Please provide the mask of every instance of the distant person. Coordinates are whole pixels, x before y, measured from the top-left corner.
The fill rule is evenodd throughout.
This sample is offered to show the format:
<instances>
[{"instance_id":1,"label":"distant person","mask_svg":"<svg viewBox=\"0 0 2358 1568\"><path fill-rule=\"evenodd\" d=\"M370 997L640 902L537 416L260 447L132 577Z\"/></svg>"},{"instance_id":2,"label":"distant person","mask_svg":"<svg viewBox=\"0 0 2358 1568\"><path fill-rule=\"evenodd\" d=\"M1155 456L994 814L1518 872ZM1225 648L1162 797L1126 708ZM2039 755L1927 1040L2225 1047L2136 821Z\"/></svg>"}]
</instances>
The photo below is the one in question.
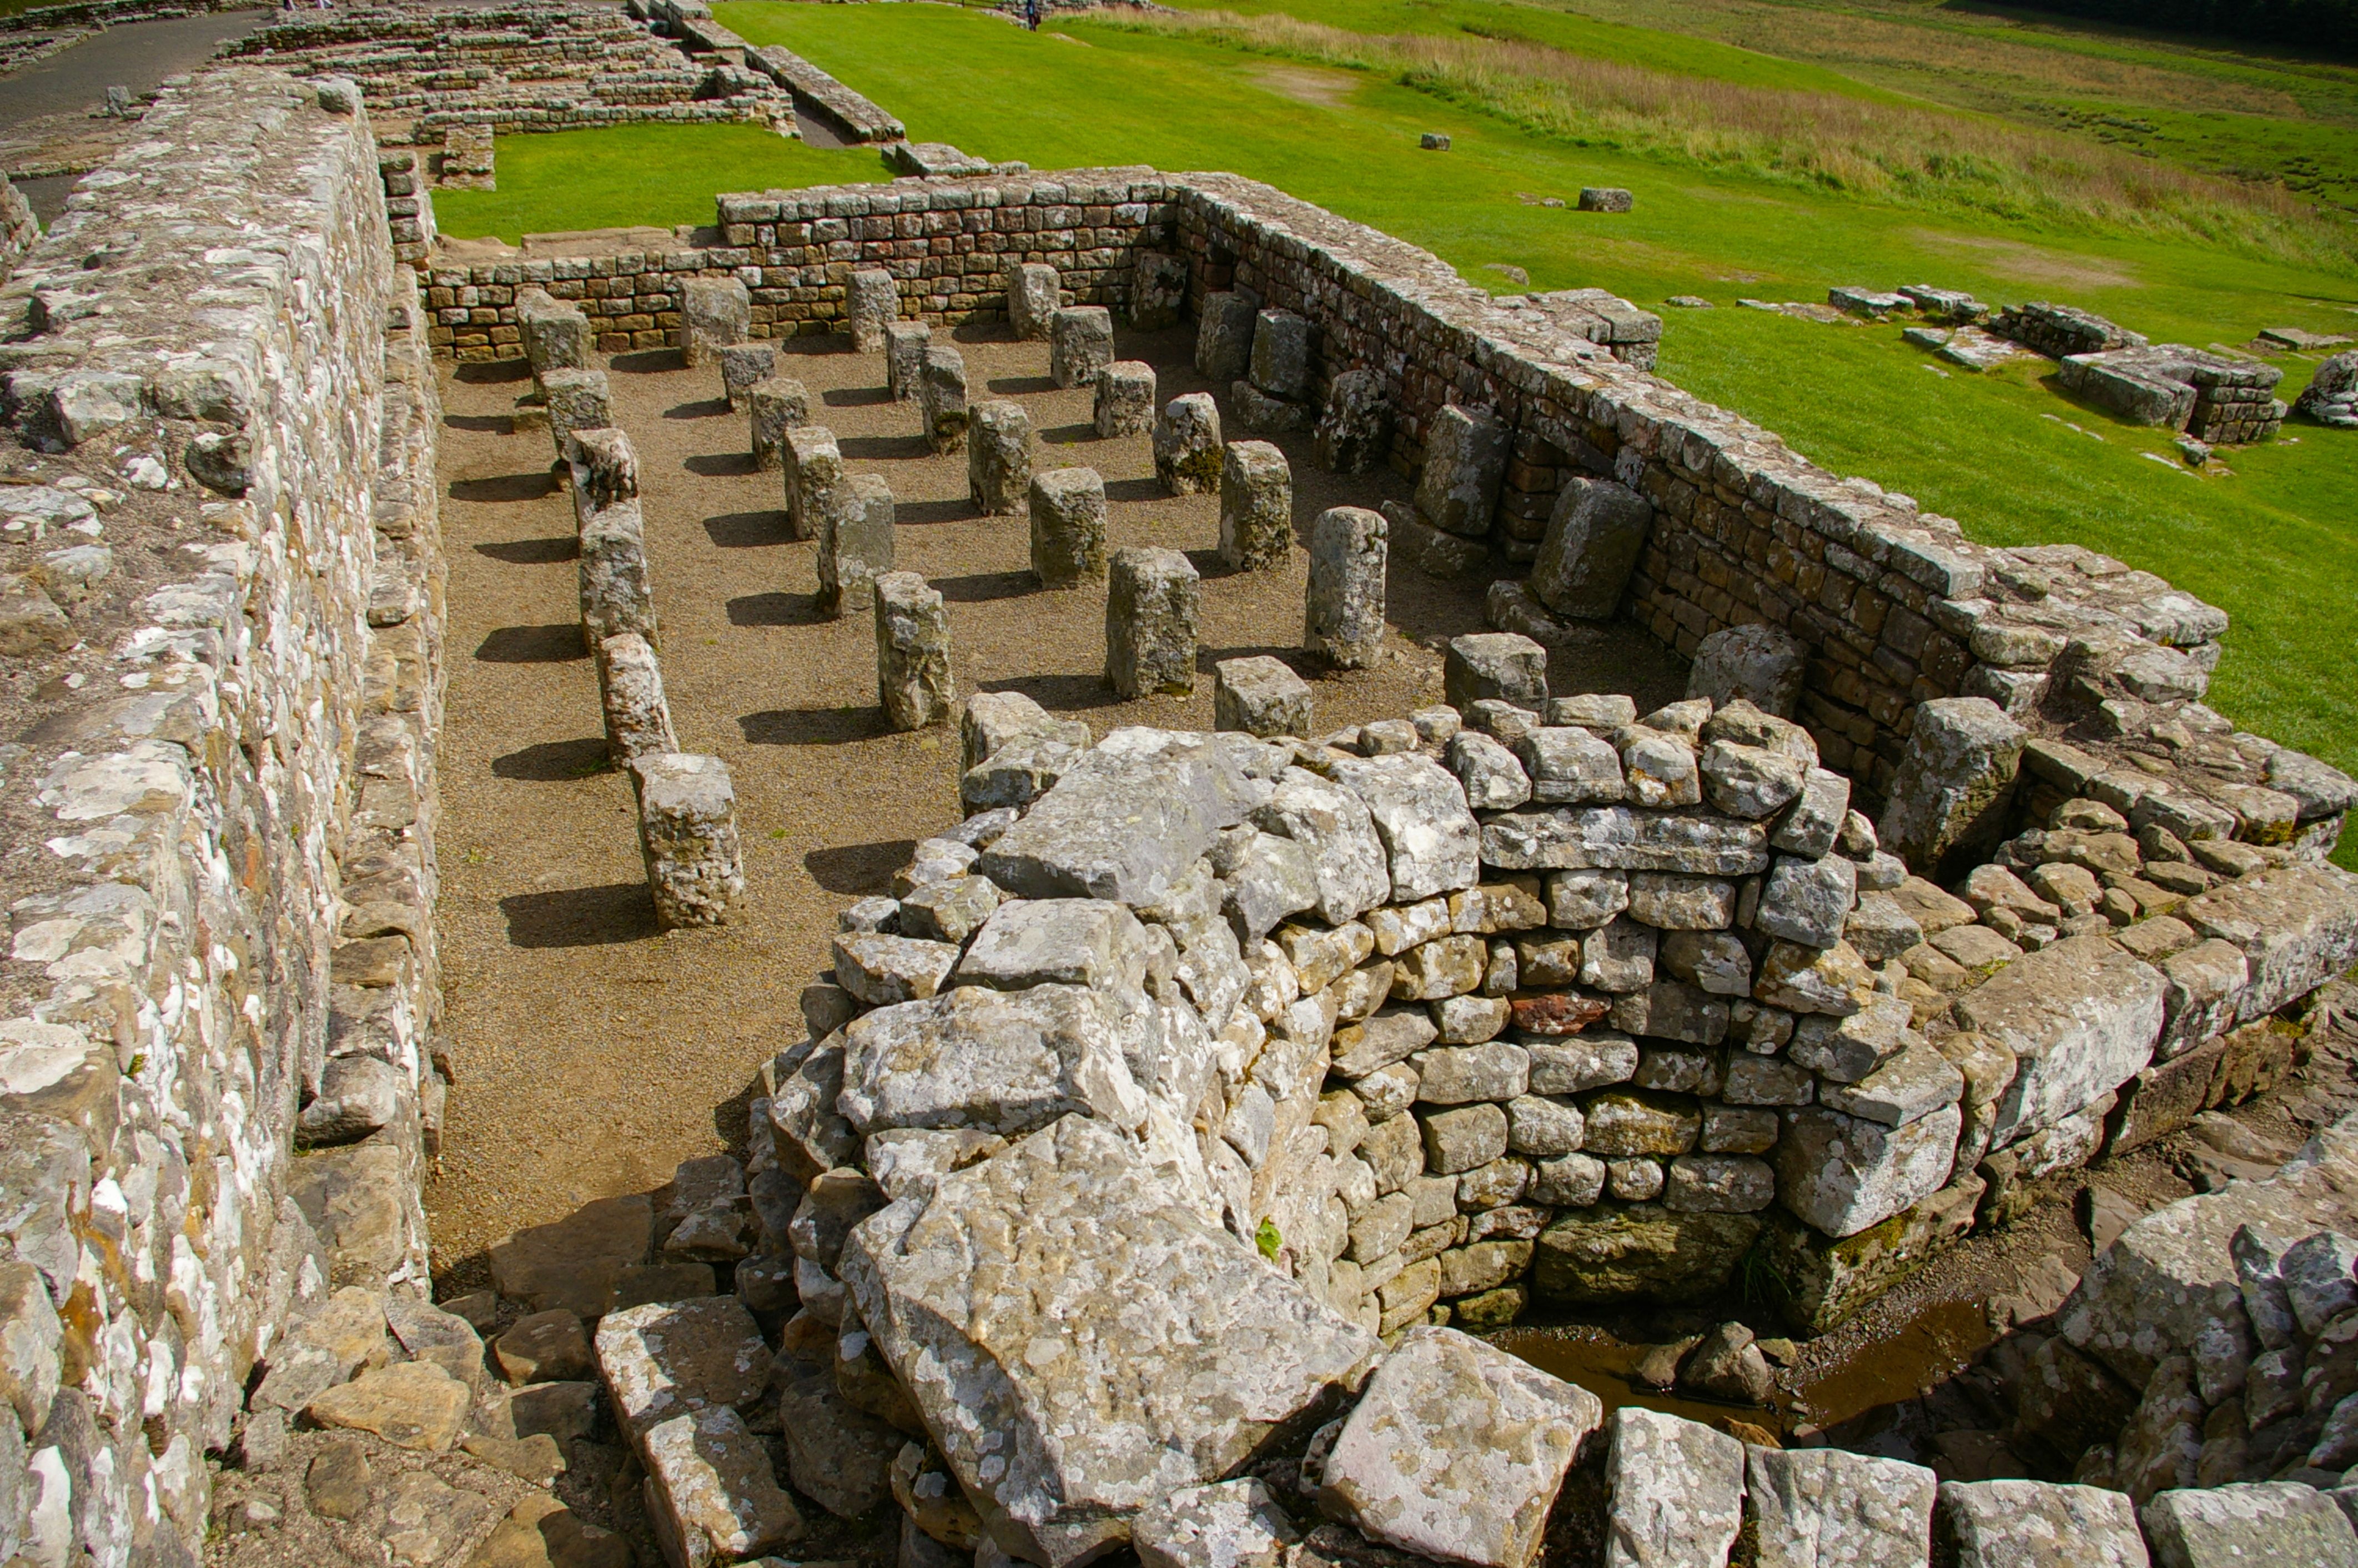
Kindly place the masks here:
<instances>
[{"instance_id":1,"label":"distant person","mask_svg":"<svg viewBox=\"0 0 2358 1568\"><path fill-rule=\"evenodd\" d=\"M1039 28L1041 18L1041 10L1040 0L1025 0L1023 15L1026 27L1030 31L1036 32Z\"/></svg>"}]
</instances>

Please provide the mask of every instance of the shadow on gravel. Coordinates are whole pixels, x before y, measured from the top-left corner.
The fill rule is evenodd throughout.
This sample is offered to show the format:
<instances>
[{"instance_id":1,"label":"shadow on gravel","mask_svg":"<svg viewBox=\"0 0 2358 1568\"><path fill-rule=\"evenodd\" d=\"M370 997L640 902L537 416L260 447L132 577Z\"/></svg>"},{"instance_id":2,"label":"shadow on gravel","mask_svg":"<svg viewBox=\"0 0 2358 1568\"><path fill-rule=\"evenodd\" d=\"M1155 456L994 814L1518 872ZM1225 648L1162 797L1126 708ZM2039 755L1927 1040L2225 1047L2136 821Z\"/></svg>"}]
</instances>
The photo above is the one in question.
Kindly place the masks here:
<instances>
[{"instance_id":1,"label":"shadow on gravel","mask_svg":"<svg viewBox=\"0 0 2358 1568\"><path fill-rule=\"evenodd\" d=\"M883 405L894 401L888 387L848 387L828 389L822 394L822 402L830 406L843 407Z\"/></svg>"},{"instance_id":2,"label":"shadow on gravel","mask_svg":"<svg viewBox=\"0 0 2358 1568\"><path fill-rule=\"evenodd\" d=\"M1004 376L990 380L986 384L989 391L1002 395L1014 395L1052 393L1059 389L1052 377L1045 375L1028 376Z\"/></svg>"},{"instance_id":3,"label":"shadow on gravel","mask_svg":"<svg viewBox=\"0 0 2358 1568\"><path fill-rule=\"evenodd\" d=\"M498 628L487 634L473 654L478 661L492 663L527 663L565 662L588 657L578 622L554 624Z\"/></svg>"},{"instance_id":4,"label":"shadow on gravel","mask_svg":"<svg viewBox=\"0 0 2358 1568\"><path fill-rule=\"evenodd\" d=\"M1080 422L1044 428L1038 432L1038 438L1043 443L1058 446L1076 446L1099 440L1093 422Z\"/></svg>"},{"instance_id":5,"label":"shadow on gravel","mask_svg":"<svg viewBox=\"0 0 2358 1568\"><path fill-rule=\"evenodd\" d=\"M740 716L738 722L746 743L753 745L835 745L876 739L887 733L883 709L879 706L849 706L837 708L766 710Z\"/></svg>"},{"instance_id":6,"label":"shadow on gravel","mask_svg":"<svg viewBox=\"0 0 2358 1568\"><path fill-rule=\"evenodd\" d=\"M550 564L575 559L579 554L579 539L571 535L516 540L481 543L472 546L478 554L509 564L521 565Z\"/></svg>"},{"instance_id":7,"label":"shadow on gravel","mask_svg":"<svg viewBox=\"0 0 2358 1568\"><path fill-rule=\"evenodd\" d=\"M554 473L545 469L527 472L487 478L453 481L449 492L452 500L474 503L514 503L535 500L556 492L559 487Z\"/></svg>"},{"instance_id":8,"label":"shadow on gravel","mask_svg":"<svg viewBox=\"0 0 2358 1568\"><path fill-rule=\"evenodd\" d=\"M675 347L636 351L615 355L608 362L613 371L624 373L657 373L686 369L680 350Z\"/></svg>"},{"instance_id":9,"label":"shadow on gravel","mask_svg":"<svg viewBox=\"0 0 2358 1568\"><path fill-rule=\"evenodd\" d=\"M444 423L449 428L498 435L511 434L512 417L505 415L446 415Z\"/></svg>"},{"instance_id":10,"label":"shadow on gravel","mask_svg":"<svg viewBox=\"0 0 2358 1568\"><path fill-rule=\"evenodd\" d=\"M688 472L705 477L729 477L748 475L757 471L752 453L748 450L743 452L699 454L687 457L681 465Z\"/></svg>"},{"instance_id":11,"label":"shadow on gravel","mask_svg":"<svg viewBox=\"0 0 2358 1568\"><path fill-rule=\"evenodd\" d=\"M725 606L731 625L742 627L815 626L834 618L821 614L814 593L767 592L731 598Z\"/></svg>"},{"instance_id":12,"label":"shadow on gravel","mask_svg":"<svg viewBox=\"0 0 2358 1568\"><path fill-rule=\"evenodd\" d=\"M480 384L509 382L528 379L531 373L529 362L524 359L472 362L458 367L454 373L454 379L464 383Z\"/></svg>"},{"instance_id":13,"label":"shadow on gravel","mask_svg":"<svg viewBox=\"0 0 2358 1568\"><path fill-rule=\"evenodd\" d=\"M815 881L828 893L862 894L880 892L888 886L893 871L907 863L916 846L912 838L814 849L805 854L804 865Z\"/></svg>"},{"instance_id":14,"label":"shadow on gravel","mask_svg":"<svg viewBox=\"0 0 2358 1568\"><path fill-rule=\"evenodd\" d=\"M491 769L495 777L530 782L569 782L606 771L611 766L606 740L600 736L532 744L494 759Z\"/></svg>"},{"instance_id":15,"label":"shadow on gravel","mask_svg":"<svg viewBox=\"0 0 2358 1568\"><path fill-rule=\"evenodd\" d=\"M1019 691L1055 712L1118 706L1123 702L1099 675L1042 675L995 679L990 683L992 689Z\"/></svg>"},{"instance_id":16,"label":"shadow on gravel","mask_svg":"<svg viewBox=\"0 0 2358 1568\"><path fill-rule=\"evenodd\" d=\"M786 514L781 510L723 514L706 519L703 525L713 545L721 548L742 548L760 547L791 542Z\"/></svg>"},{"instance_id":17,"label":"shadow on gravel","mask_svg":"<svg viewBox=\"0 0 2358 1568\"><path fill-rule=\"evenodd\" d=\"M1160 481L1152 475L1107 481L1104 488L1108 502L1144 502L1164 499L1167 493Z\"/></svg>"},{"instance_id":18,"label":"shadow on gravel","mask_svg":"<svg viewBox=\"0 0 2358 1568\"><path fill-rule=\"evenodd\" d=\"M935 579L931 584L946 601L957 603L978 603L1014 598L1042 590L1038 580L1027 569L1002 572L980 573Z\"/></svg>"},{"instance_id":19,"label":"shadow on gravel","mask_svg":"<svg viewBox=\"0 0 2358 1568\"><path fill-rule=\"evenodd\" d=\"M894 521L896 524L946 523L971 520L980 515L971 500L964 497L903 503L895 507Z\"/></svg>"},{"instance_id":20,"label":"shadow on gravel","mask_svg":"<svg viewBox=\"0 0 2358 1568\"><path fill-rule=\"evenodd\" d=\"M690 420L727 416L730 411L726 396L678 404L664 411L663 417L668 420Z\"/></svg>"},{"instance_id":21,"label":"shadow on gravel","mask_svg":"<svg viewBox=\"0 0 2358 1568\"><path fill-rule=\"evenodd\" d=\"M548 948L607 945L648 939L662 934L647 885L643 881L590 887L511 895L500 901L511 945L525 948Z\"/></svg>"},{"instance_id":22,"label":"shadow on gravel","mask_svg":"<svg viewBox=\"0 0 2358 1568\"><path fill-rule=\"evenodd\" d=\"M839 455L846 460L883 460L927 458L931 450L922 433L905 436L839 438L838 443Z\"/></svg>"}]
</instances>

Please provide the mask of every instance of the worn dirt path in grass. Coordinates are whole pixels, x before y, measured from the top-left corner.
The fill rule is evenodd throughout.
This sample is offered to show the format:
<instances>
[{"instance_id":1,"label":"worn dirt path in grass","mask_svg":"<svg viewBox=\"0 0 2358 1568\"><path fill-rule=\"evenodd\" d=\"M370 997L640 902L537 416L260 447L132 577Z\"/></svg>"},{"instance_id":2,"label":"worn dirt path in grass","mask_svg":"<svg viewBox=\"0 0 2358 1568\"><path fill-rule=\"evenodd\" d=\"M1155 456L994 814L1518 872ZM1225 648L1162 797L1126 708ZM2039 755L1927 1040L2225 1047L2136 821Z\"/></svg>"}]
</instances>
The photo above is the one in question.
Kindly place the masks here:
<instances>
[{"instance_id":1,"label":"worn dirt path in grass","mask_svg":"<svg viewBox=\"0 0 2358 1568\"><path fill-rule=\"evenodd\" d=\"M956 730L890 735L881 726L870 619L820 620L814 610L814 546L784 540L778 475L752 470L747 422L719 400L718 371L686 372L670 351L619 356L611 373L620 419L639 451L668 697L684 747L723 756L734 773L750 885L738 919L719 932L659 933L644 887L627 778L606 770L594 669L581 649L570 500L549 481L546 432L508 433L505 416L527 382L449 380L443 467L450 613L449 713L441 746L440 928L456 1082L439 1173L427 1192L444 1288L481 1279L483 1248L514 1227L559 1217L590 1198L656 1187L681 1159L741 1146L745 1100L763 1060L802 1036L796 993L826 967L836 913L852 896L882 890L918 838L957 820ZM914 406L884 400L881 356L854 356L842 338L798 341L784 369L809 385L850 467L887 476L899 501L898 564L925 575L951 601L958 690L1017 688L1103 732L1124 723L1209 728L1212 661L1299 643L1306 554L1268 575L1217 576L1217 498L1161 495L1147 437L1096 439L1087 393L1053 389L1044 344L1012 342L999 327L959 335L977 395L1018 398L1040 432L1040 465L1090 464L1108 480L1110 542L1186 547L1205 575L1202 675L1195 696L1117 703L1102 681L1103 588L1047 593L1029 579L1026 519L977 517L967 499L965 458L926 455ZM1379 671L1316 683L1322 725L1398 716L1440 694L1437 639L1481 627L1479 592L1396 567L1390 589L1396 648ZM1679 694L1683 678L1658 646L1634 629L1608 668L1580 670L1559 657L1557 689L1631 689L1644 708ZM1342 480L1317 470L1303 438L1289 438L1299 527L1328 505L1407 493L1397 475ZM1199 389L1184 331L1119 342L1161 369L1163 398Z\"/></svg>"}]
</instances>

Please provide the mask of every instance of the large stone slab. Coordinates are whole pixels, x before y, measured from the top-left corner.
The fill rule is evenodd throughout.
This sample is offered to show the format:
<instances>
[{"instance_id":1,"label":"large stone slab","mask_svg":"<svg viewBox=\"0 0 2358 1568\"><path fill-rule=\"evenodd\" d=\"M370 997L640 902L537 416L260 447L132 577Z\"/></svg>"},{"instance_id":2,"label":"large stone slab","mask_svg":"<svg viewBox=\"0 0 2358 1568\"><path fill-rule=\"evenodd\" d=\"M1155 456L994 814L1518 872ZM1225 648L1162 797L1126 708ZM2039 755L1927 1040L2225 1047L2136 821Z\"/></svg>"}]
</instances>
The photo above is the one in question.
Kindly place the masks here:
<instances>
[{"instance_id":1,"label":"large stone slab","mask_svg":"<svg viewBox=\"0 0 2358 1568\"><path fill-rule=\"evenodd\" d=\"M723 1407L741 1408L764 1395L773 1358L752 1315L735 1296L718 1296L673 1303L649 1303L608 1314L599 1324L594 1346L618 1424L633 1434L643 1434L660 1422L683 1414Z\"/></svg>"},{"instance_id":2,"label":"large stone slab","mask_svg":"<svg viewBox=\"0 0 2358 1568\"><path fill-rule=\"evenodd\" d=\"M941 1177L929 1201L903 1198L855 1228L842 1256L842 1275L883 1358L909 1394L952 1470L1001 1545L1052 1568L1084 1560L1128 1538L1131 1515L1175 1489L1220 1479L1274 1434L1322 1411L1335 1384L1378 1347L1373 1336L1343 1320L1233 1237L1208 1225L1133 1144L1105 1124L1075 1115L981 1163Z\"/></svg>"},{"instance_id":3,"label":"large stone slab","mask_svg":"<svg viewBox=\"0 0 2358 1568\"><path fill-rule=\"evenodd\" d=\"M1832 1448L1788 1451L1749 1445L1746 1457L1747 1485L1745 1513L1752 1527L1756 1568L1922 1568L1929 1557L1937 1477L1921 1465Z\"/></svg>"},{"instance_id":4,"label":"large stone slab","mask_svg":"<svg viewBox=\"0 0 2358 1568\"><path fill-rule=\"evenodd\" d=\"M2239 1568L2260 1564L2301 1564L2305 1568L2350 1568L2358 1563L2358 1536L2339 1506L2324 1494L2302 1483L2274 1482L2160 1492L2144 1506L2142 1515L2156 1568Z\"/></svg>"},{"instance_id":5,"label":"large stone slab","mask_svg":"<svg viewBox=\"0 0 2358 1568\"><path fill-rule=\"evenodd\" d=\"M2358 962L2358 877L2329 865L2277 867L2223 885L2187 902L2171 913L2206 937L2225 940L2243 951L2250 967L2249 979L2236 1000L2236 1019L2245 1022L2263 1017Z\"/></svg>"},{"instance_id":6,"label":"large stone slab","mask_svg":"<svg viewBox=\"0 0 2358 1568\"><path fill-rule=\"evenodd\" d=\"M643 1440L654 1523L666 1546L676 1550L684 1568L753 1558L803 1535L803 1522L789 1498L777 1485L767 1452L733 1409L722 1407L674 1416L647 1431Z\"/></svg>"},{"instance_id":7,"label":"large stone slab","mask_svg":"<svg viewBox=\"0 0 2358 1568\"><path fill-rule=\"evenodd\" d=\"M1606 1467L1608 1510L1604 1568L1696 1568L1724 1564L1741 1525L1746 1450L1742 1443L1694 1422L1636 1406L1623 1406L1614 1413Z\"/></svg>"},{"instance_id":8,"label":"large stone slab","mask_svg":"<svg viewBox=\"0 0 2358 1568\"><path fill-rule=\"evenodd\" d=\"M1253 813L1253 823L1264 832L1292 839L1310 853L1317 894L1314 912L1331 925L1337 925L1391 900L1390 857L1368 808L1358 795L1303 768L1290 767L1279 775L1268 802Z\"/></svg>"},{"instance_id":9,"label":"large stone slab","mask_svg":"<svg viewBox=\"0 0 2358 1568\"><path fill-rule=\"evenodd\" d=\"M1580 1442L1603 1421L1602 1403L1595 1395L1454 1329L1412 1329L1379 1365L1325 1461L1321 1508L1374 1539L1429 1557L1493 1568L1524 1568L1540 1552L1550 1509Z\"/></svg>"},{"instance_id":10,"label":"large stone slab","mask_svg":"<svg viewBox=\"0 0 2358 1568\"><path fill-rule=\"evenodd\" d=\"M1769 859L1766 824L1729 819L1712 813L1644 810L1618 805L1514 811L1489 819L1481 828L1481 860L1502 870L1610 870L1678 872L1723 877L1747 876L1768 870Z\"/></svg>"},{"instance_id":11,"label":"large stone slab","mask_svg":"<svg viewBox=\"0 0 2358 1568\"><path fill-rule=\"evenodd\" d=\"M1938 1488L1935 1528L1943 1563L1961 1568L2147 1568L2149 1560L2132 1501L2125 1494L2095 1487L2058 1485L2025 1479L2000 1479L1970 1483L1946 1482Z\"/></svg>"},{"instance_id":12,"label":"large stone slab","mask_svg":"<svg viewBox=\"0 0 2358 1568\"><path fill-rule=\"evenodd\" d=\"M1339 759L1331 767L1335 782L1358 795L1388 852L1393 902L1411 902L1476 885L1479 879L1481 834L1456 778L1433 759L1412 752L1377 757Z\"/></svg>"},{"instance_id":13,"label":"large stone slab","mask_svg":"<svg viewBox=\"0 0 2358 1568\"><path fill-rule=\"evenodd\" d=\"M1134 1130L1146 1115L1146 1104L1127 1065L1116 1015L1097 990L1060 983L1005 993L979 985L961 985L937 997L876 1009L843 1029L844 1077L837 1106L862 1136L888 1128L976 1129L1012 1138L1072 1112L1097 1116L1119 1127Z\"/></svg>"},{"instance_id":14,"label":"large stone slab","mask_svg":"<svg viewBox=\"0 0 2358 1568\"><path fill-rule=\"evenodd\" d=\"M1828 1236L1846 1237L1866 1229L1942 1187L1951 1173L1963 1116L1952 1104L1898 1128L1812 1106L1788 1113L1787 1127L1774 1152L1779 1203L1799 1218Z\"/></svg>"},{"instance_id":15,"label":"large stone slab","mask_svg":"<svg viewBox=\"0 0 2358 1568\"><path fill-rule=\"evenodd\" d=\"M2069 938L2009 964L1986 982L1960 995L1954 1008L1961 1024L2006 1046L2017 1057L2018 1072L1996 1108L1991 1147L2001 1148L2064 1119L2126 1081L2149 1062L2164 1020L2166 984L2160 972L2135 958L2106 936L2092 935Z\"/></svg>"}]
</instances>

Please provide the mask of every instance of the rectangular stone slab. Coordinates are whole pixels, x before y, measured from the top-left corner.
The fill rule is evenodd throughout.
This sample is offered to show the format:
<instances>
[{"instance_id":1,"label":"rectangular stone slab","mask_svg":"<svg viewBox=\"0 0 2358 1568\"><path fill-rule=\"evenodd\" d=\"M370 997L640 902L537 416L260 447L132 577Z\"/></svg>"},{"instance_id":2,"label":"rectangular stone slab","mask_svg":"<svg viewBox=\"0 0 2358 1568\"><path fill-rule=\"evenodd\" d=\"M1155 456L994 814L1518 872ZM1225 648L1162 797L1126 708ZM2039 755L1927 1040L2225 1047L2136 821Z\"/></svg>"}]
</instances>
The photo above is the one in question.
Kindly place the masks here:
<instances>
[{"instance_id":1,"label":"rectangular stone slab","mask_svg":"<svg viewBox=\"0 0 2358 1568\"><path fill-rule=\"evenodd\" d=\"M1960 995L1954 1008L1963 1025L1998 1041L2016 1054L2019 1070L1996 1108L1991 1147L2001 1148L2074 1113L2125 1081L2149 1062L2163 1022L2165 986L2161 975L2104 936L2073 937L2009 963L1984 984Z\"/></svg>"},{"instance_id":2,"label":"rectangular stone slab","mask_svg":"<svg viewBox=\"0 0 2358 1568\"><path fill-rule=\"evenodd\" d=\"M1616 805L1506 813L1482 825L1481 859L1484 865L1507 870L1614 870L1675 872L1724 877L1752 875L1768 868L1766 825L1724 818L1714 814L1647 811Z\"/></svg>"}]
</instances>

